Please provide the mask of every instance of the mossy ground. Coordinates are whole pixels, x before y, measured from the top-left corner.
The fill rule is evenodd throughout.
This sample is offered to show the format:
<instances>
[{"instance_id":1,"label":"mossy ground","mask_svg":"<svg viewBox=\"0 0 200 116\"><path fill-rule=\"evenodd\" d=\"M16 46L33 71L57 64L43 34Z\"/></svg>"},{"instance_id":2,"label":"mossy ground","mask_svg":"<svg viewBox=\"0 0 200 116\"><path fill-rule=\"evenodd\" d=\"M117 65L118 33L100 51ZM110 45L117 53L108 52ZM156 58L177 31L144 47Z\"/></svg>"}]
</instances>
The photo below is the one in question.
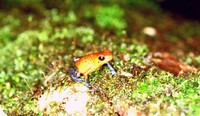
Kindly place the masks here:
<instances>
[{"instance_id":1,"label":"mossy ground","mask_svg":"<svg viewBox=\"0 0 200 116\"><path fill-rule=\"evenodd\" d=\"M145 2L144 6L139 2L117 2L113 5L109 2L92 3L88 4L88 0L81 4L71 1L58 4L50 3L45 5L51 9L47 9L39 0L35 0L39 5L23 4L0 12L0 49L1 53L0 58L0 99L1 107L5 113L10 114L23 115L30 114L32 115L55 114L59 112L65 113L63 109L59 107L58 103L50 103L51 108L45 111L40 110L38 104L39 97L46 93L51 93L52 88L60 91L69 87L76 85L66 72L66 68L70 65L73 57L79 57L89 53L110 49L115 57L111 63L119 74L115 76L110 75L107 67L103 67L89 75L89 80L94 89L87 91L90 97L87 103L87 114L112 115L120 115L133 112L138 115L143 114L153 115L158 114L163 115L167 114L176 115L198 115L200 112L200 73L199 69L200 65L200 51L198 47L200 35L200 24L196 21L190 21L178 18L178 20L160 10L156 4L147 4L148 0L143 2ZM177 76L160 69L155 65L148 61L148 56L153 52L161 52L163 51L168 52L176 55L179 60L197 68L196 72ZM149 36L144 34L142 30L149 25L158 31L156 36ZM131 8L129 4L139 7Z\"/></svg>"}]
</instances>

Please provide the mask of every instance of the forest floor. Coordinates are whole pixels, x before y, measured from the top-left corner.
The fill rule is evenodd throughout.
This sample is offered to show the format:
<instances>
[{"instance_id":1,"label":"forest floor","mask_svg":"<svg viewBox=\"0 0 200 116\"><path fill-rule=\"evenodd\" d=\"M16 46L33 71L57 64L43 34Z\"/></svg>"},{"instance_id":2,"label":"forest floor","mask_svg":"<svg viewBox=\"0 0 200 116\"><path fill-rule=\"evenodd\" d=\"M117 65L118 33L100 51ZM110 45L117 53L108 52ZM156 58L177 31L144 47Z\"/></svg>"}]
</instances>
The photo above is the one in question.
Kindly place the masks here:
<instances>
[{"instance_id":1,"label":"forest floor","mask_svg":"<svg viewBox=\"0 0 200 116\"><path fill-rule=\"evenodd\" d=\"M0 107L7 115L53 115L57 114L64 115L148 115L198 115L200 112L200 65L200 22L186 19L171 14L158 9L132 7L124 5L117 5L93 3L93 4L74 5L66 4L66 9L63 4L56 8L47 8L40 4L35 5L31 4L27 4L0 11L0 49L1 53L0 58ZM113 75L109 74L110 70L105 66L94 72L89 75L89 81L93 88L89 89L82 83L76 83L71 79L66 70L71 65L73 57L80 57L87 54L105 50L106 49L112 51L114 57L110 63L119 74Z\"/></svg>"}]
</instances>

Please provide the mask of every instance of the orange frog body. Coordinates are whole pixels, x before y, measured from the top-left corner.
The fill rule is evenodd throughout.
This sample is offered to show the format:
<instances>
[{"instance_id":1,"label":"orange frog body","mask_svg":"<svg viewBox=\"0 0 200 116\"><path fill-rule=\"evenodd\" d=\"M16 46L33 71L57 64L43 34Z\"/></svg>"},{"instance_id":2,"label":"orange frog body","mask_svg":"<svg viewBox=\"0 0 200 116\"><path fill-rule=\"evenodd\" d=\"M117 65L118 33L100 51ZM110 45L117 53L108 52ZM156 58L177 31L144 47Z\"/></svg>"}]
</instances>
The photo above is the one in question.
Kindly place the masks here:
<instances>
[{"instance_id":1,"label":"orange frog body","mask_svg":"<svg viewBox=\"0 0 200 116\"><path fill-rule=\"evenodd\" d=\"M89 83L87 82L88 80L88 74L89 74L95 71L101 67L102 65L107 64L107 65L111 71L112 74L117 74L116 72L108 62L112 60L113 58L113 57L112 53L108 50L104 50L104 51L96 53L89 54L84 56L79 59L74 61L74 66L72 66L68 68L68 72L73 80L76 82L85 82L85 85L90 88L91 87ZM78 78L82 75L80 74L84 75L84 79L80 78Z\"/></svg>"}]
</instances>

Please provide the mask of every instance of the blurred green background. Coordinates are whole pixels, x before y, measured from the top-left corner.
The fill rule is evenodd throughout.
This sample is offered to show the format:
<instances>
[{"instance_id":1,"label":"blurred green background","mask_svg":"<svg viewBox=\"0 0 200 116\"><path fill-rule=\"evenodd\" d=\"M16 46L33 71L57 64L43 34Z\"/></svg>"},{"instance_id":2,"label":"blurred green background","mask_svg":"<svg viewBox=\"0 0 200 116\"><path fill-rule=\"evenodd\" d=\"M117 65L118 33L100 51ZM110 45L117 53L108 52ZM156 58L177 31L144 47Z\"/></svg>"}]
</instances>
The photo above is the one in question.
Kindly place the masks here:
<instances>
[{"instance_id":1,"label":"blurred green background","mask_svg":"<svg viewBox=\"0 0 200 116\"><path fill-rule=\"evenodd\" d=\"M100 83L105 79L101 75L105 75L108 70L105 68L97 72L92 73L90 81L95 86L102 88L103 91L111 101L116 97L120 100L127 102L127 104L137 106L137 110L147 115L154 115L157 113L161 115L169 114L170 115L198 115L200 112L200 83L199 79L200 75L199 69L200 65L200 47L199 49L200 29L199 18L195 8L198 3L191 4L184 1L177 0L177 2L152 0L125 0L121 1L113 0L33 0L1 0L0 3L0 91L0 108L9 115L44 115L44 112L40 111L36 103L38 99L37 93L41 87L43 92L49 90L49 87L65 86L71 86L74 82L65 79L70 77L66 73L66 69L69 65L69 63L73 57L79 57L89 53L100 51L106 49L112 50L114 57L112 64L118 71L128 72L134 75L133 77L118 76L112 77L107 77L105 83ZM179 60L197 68L197 72L184 75L178 77L168 72L157 68L146 61L147 57L151 52L168 52L176 55ZM114 111L112 105L108 109L104 107L105 101L97 94L93 93L96 99L89 103L88 109L97 108L106 110L98 110L93 114L106 115L111 114L116 116L118 112ZM146 27L151 27L156 30L156 35L151 36L144 34L143 29ZM177 11L167 6L172 6L178 3ZM189 4L185 7L189 13L182 9L183 4ZM123 57L128 54L128 58ZM193 15L189 14L194 11ZM167 94L169 89L170 95Z\"/></svg>"}]
</instances>

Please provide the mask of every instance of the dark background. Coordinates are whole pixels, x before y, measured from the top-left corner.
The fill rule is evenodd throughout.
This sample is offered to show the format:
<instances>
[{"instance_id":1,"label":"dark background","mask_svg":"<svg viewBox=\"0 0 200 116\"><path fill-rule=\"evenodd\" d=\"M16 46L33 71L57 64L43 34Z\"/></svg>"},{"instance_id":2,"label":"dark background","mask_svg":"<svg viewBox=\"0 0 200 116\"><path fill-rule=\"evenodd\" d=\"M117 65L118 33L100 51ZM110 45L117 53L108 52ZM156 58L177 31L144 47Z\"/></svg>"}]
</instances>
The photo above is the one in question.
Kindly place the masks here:
<instances>
[{"instance_id":1,"label":"dark background","mask_svg":"<svg viewBox=\"0 0 200 116\"><path fill-rule=\"evenodd\" d=\"M165 0L162 2L160 2L161 7L165 10L168 11L172 12L174 14L182 16L186 18L200 20L200 0Z\"/></svg>"},{"instance_id":2,"label":"dark background","mask_svg":"<svg viewBox=\"0 0 200 116\"><path fill-rule=\"evenodd\" d=\"M159 5L163 10L171 13L176 16L180 16L184 18L195 20L200 20L200 0L150 0L152 3L152 1ZM8 8L19 6L18 1L16 0L0 0L0 9L10 9ZM53 3L54 4L50 4L53 2L50 0L41 0L41 3L42 1L47 8L49 4L54 5L54 6L51 7L57 6L56 5L54 0ZM93 1L87 1L90 2L106 2L103 0L95 0ZM56 2L61 2L66 0L56 0ZM76 0L76 2L80 2L82 1ZM133 0L126 0L130 2ZM24 1L28 2L25 0L24 0Z\"/></svg>"}]
</instances>

